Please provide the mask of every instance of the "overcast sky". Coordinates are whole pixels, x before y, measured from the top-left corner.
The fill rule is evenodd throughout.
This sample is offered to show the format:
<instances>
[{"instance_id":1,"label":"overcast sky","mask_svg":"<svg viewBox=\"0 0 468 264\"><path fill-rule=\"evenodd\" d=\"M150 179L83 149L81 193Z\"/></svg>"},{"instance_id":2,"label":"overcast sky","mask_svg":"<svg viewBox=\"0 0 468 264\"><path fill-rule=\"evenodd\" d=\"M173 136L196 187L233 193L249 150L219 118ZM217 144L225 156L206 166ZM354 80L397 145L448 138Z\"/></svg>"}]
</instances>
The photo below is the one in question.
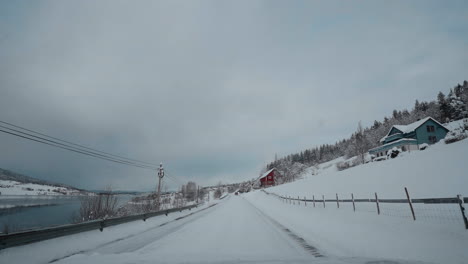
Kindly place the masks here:
<instances>
[{"instance_id":1,"label":"overcast sky","mask_svg":"<svg viewBox=\"0 0 468 264\"><path fill-rule=\"evenodd\" d=\"M280 156L351 136L361 119L366 126L391 114L392 109L412 108L415 99L426 100L434 99L438 91L445 91L468 78L468 1L462 1L265 1L6 1L0 1L0 119L51 135L120 155L156 163L164 162L170 173L182 180L194 180L203 185L221 182L235 182L256 177L263 166L274 159L275 153ZM154 172L112 163L0 134L0 167L35 177L92 189L111 185L117 189L149 190L155 188L156 178ZM166 181L172 189L175 182Z\"/></svg>"}]
</instances>

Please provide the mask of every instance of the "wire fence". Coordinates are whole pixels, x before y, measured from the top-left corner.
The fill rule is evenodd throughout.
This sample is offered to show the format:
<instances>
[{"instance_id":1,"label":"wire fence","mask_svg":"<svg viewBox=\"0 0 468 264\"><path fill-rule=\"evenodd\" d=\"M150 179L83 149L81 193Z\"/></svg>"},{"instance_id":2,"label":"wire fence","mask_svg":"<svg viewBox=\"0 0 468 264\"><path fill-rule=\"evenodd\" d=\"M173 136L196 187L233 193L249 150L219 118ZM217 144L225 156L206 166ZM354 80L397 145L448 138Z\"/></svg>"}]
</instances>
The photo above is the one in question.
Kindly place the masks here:
<instances>
[{"instance_id":1,"label":"wire fence","mask_svg":"<svg viewBox=\"0 0 468 264\"><path fill-rule=\"evenodd\" d=\"M343 199L337 194L331 199L327 198L323 195L310 195L313 197L283 196L263 190L267 195L272 195L284 202L292 205L305 206L316 208L335 208L343 210L348 210L356 212L362 212L401 218L429 223L450 224L463 226L468 230L468 221L466 216L465 203L468 203L468 198L457 195L456 197L442 198L411 199L407 190L405 187L406 199L381 199L376 192L373 196L376 198L366 199L361 199L356 197L351 193L347 199Z\"/></svg>"}]
</instances>

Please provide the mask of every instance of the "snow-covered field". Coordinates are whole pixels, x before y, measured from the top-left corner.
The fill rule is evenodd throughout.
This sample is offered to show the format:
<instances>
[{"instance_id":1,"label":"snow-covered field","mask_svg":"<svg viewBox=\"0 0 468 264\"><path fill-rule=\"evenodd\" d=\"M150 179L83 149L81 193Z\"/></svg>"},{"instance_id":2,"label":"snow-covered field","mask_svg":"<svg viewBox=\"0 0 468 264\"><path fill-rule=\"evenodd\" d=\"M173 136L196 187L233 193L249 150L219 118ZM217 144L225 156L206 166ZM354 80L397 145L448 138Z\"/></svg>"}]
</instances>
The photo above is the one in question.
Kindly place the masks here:
<instances>
[{"instance_id":1,"label":"snow-covered field","mask_svg":"<svg viewBox=\"0 0 468 264\"><path fill-rule=\"evenodd\" d=\"M5 180L0 180L0 194L3 195L80 195L81 193L80 191L63 187L52 186L48 185L42 185L30 183L23 183L15 181Z\"/></svg>"},{"instance_id":2,"label":"snow-covered field","mask_svg":"<svg viewBox=\"0 0 468 264\"><path fill-rule=\"evenodd\" d=\"M335 164L343 160L343 158L320 165L317 173L316 168L312 167L305 171L300 180L290 183L268 188L268 191L285 196L312 198L312 194L319 198L323 195L329 199L335 198L337 193L341 199L351 199L351 192L357 198L373 198L376 191L380 198L406 198L404 188L407 187L412 198L456 197L457 193L468 197L468 169L467 165L468 149L468 140L466 139L449 145L441 142L431 146L425 150L421 151L404 152L398 158L364 164L338 172Z\"/></svg>"}]
</instances>

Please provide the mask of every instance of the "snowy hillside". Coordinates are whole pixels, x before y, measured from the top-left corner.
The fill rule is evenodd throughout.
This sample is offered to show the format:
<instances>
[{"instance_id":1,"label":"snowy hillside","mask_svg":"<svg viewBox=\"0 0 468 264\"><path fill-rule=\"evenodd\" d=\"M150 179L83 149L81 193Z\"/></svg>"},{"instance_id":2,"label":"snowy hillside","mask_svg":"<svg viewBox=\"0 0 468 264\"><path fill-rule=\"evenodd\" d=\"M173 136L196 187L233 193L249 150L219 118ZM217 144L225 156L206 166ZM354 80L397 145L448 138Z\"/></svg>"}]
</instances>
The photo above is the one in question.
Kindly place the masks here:
<instances>
[{"instance_id":1,"label":"snowy hillside","mask_svg":"<svg viewBox=\"0 0 468 264\"><path fill-rule=\"evenodd\" d=\"M47 185L43 185L31 183L24 183L13 181L0 180L0 194L3 195L79 195L83 193L82 191L76 189L72 189L64 187L55 186Z\"/></svg>"},{"instance_id":2,"label":"snowy hillside","mask_svg":"<svg viewBox=\"0 0 468 264\"><path fill-rule=\"evenodd\" d=\"M468 177L466 167L466 163L468 155L468 140L463 140L452 144L438 143L422 151L405 152L396 158L377 162L372 162L341 171L337 170L336 164L344 159L341 158L315 167L308 168L302 175L303 179L290 183L270 188L267 190L282 195L308 197L325 195L326 198L334 198L337 192L341 197L349 199L351 193L360 198L371 198L375 191L383 198L405 198L404 187L408 188L413 198L438 197L453 197L458 194L468 196Z\"/></svg>"},{"instance_id":3,"label":"snowy hillside","mask_svg":"<svg viewBox=\"0 0 468 264\"><path fill-rule=\"evenodd\" d=\"M67 185L51 183L49 182L19 174L6 170L0 168L0 195L78 195L86 193L86 192L72 187Z\"/></svg>"},{"instance_id":4,"label":"snowy hillside","mask_svg":"<svg viewBox=\"0 0 468 264\"><path fill-rule=\"evenodd\" d=\"M265 189L266 192L294 198L311 199L313 195L317 202L308 202L286 201L274 195L268 195L260 190L243 195L261 211L270 216L293 232L300 235L307 242L317 246L322 254L338 257L371 258L379 258L391 260L387 263L407 263L411 261L421 261L421 263L466 263L468 236L458 204L413 204L415 219L411 216L410 207L405 203L381 203L378 208L375 202L356 203L355 209L351 203L329 203L322 205L322 194L327 199L335 199L337 194L342 199L351 199L351 193L356 198L372 199L377 192L380 199L406 198L404 188L407 187L412 198L433 198L454 197L458 194L468 197L468 176L466 168L468 153L468 139L448 144L442 141L421 151L404 152L396 158L368 163L340 171L336 166L346 160L341 158L307 168L297 181ZM460 125L453 123L451 129L455 130Z\"/></svg>"}]
</instances>

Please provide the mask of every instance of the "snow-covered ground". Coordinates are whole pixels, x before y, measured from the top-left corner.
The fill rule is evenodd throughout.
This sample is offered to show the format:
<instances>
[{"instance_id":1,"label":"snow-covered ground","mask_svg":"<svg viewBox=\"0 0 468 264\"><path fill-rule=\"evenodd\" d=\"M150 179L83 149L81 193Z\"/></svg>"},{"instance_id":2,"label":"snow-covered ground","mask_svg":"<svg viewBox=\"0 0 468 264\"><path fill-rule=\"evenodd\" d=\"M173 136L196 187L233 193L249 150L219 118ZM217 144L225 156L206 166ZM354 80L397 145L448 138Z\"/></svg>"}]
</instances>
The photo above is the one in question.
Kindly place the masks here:
<instances>
[{"instance_id":1,"label":"snow-covered ground","mask_svg":"<svg viewBox=\"0 0 468 264\"><path fill-rule=\"evenodd\" d=\"M332 206L325 208L313 208L310 203L306 206L302 203L293 205L281 201L273 195L267 195L259 191L245 195L249 201L266 214L270 216L293 232L300 235L309 243L313 245L324 255L340 259L341 258L375 258L395 261L393 262L374 262L378 263L404 263L408 261L434 263L467 263L468 257L468 231L461 225L442 223L415 222L407 219L389 217L372 213L355 213L351 210L338 209Z\"/></svg>"},{"instance_id":2,"label":"snow-covered ground","mask_svg":"<svg viewBox=\"0 0 468 264\"><path fill-rule=\"evenodd\" d=\"M335 164L342 160L341 158L319 166L319 173L316 173L317 169L312 167L305 171L300 180L290 183L268 188L268 192L273 192L283 196L302 197L310 198L325 195L325 199L335 199L337 192L340 198L351 199L351 192L357 198L373 198L376 191L380 198L405 198L404 187L407 187L412 198L456 197L457 193L468 197L468 171L467 167L468 147L468 139L450 144L440 142L422 151L403 152L398 158L364 164L338 172Z\"/></svg>"},{"instance_id":3,"label":"snow-covered ground","mask_svg":"<svg viewBox=\"0 0 468 264\"><path fill-rule=\"evenodd\" d=\"M63 187L44 185L29 183L23 183L15 181L5 180L0 180L0 195L80 195L81 193L80 191Z\"/></svg>"}]
</instances>

